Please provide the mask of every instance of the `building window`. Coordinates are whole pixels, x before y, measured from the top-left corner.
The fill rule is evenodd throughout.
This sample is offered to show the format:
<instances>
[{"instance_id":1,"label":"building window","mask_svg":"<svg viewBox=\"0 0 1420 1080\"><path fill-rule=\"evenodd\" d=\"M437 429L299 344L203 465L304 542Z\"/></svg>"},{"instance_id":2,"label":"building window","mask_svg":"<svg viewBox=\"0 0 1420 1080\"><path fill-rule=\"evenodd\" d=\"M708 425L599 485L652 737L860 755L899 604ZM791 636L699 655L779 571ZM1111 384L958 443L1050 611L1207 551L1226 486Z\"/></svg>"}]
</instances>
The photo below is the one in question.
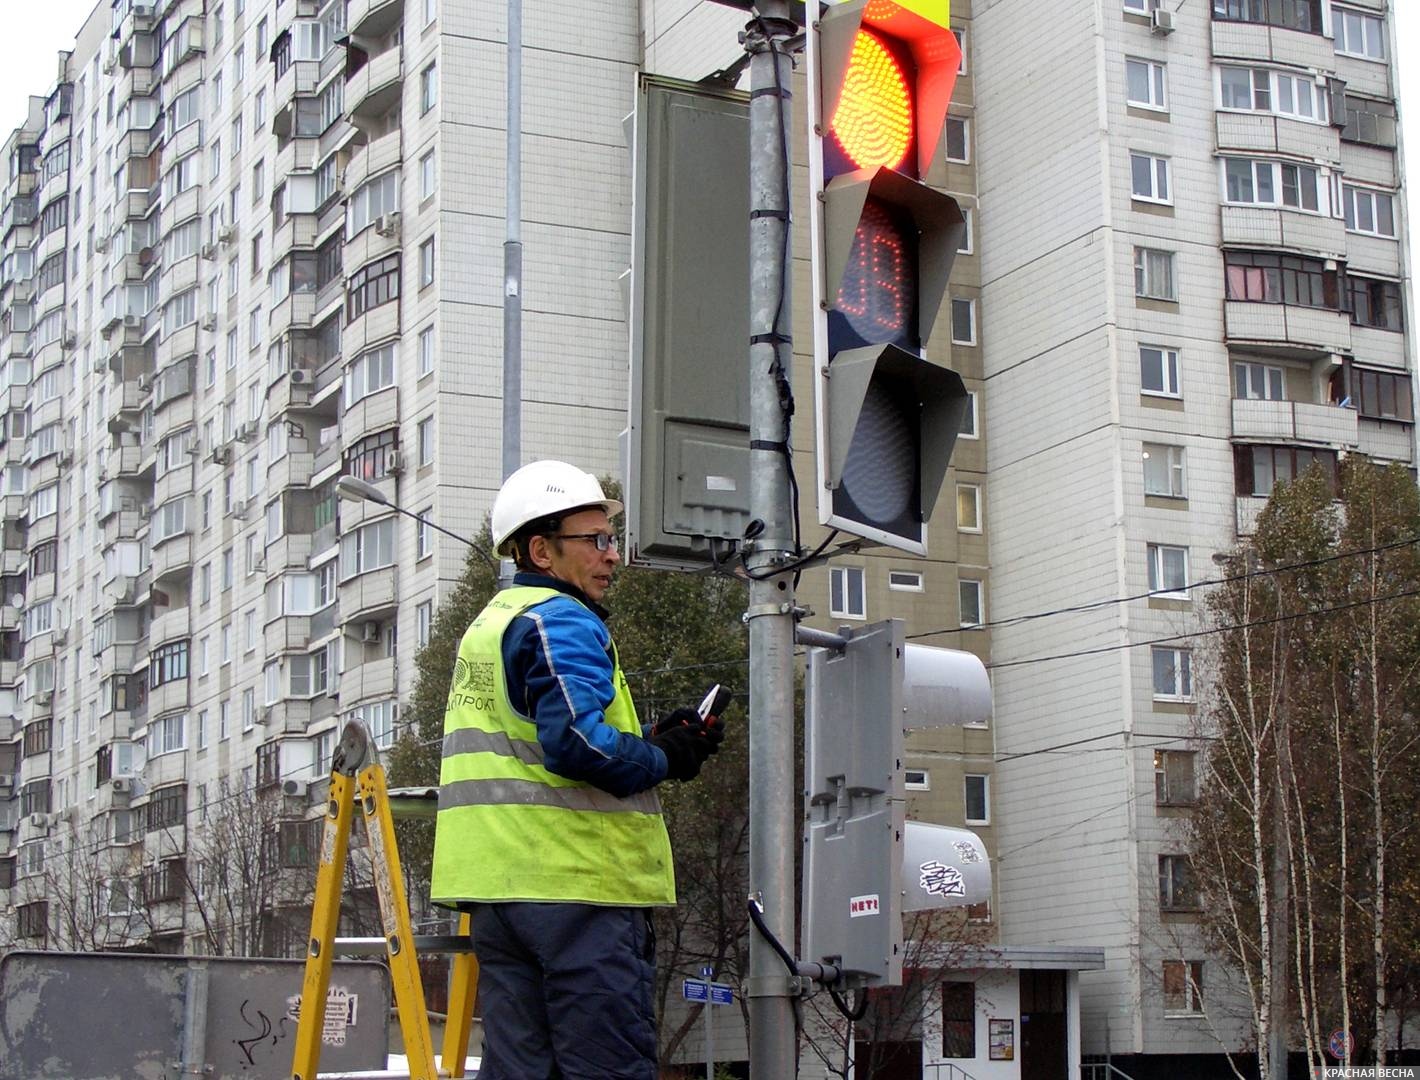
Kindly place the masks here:
<instances>
[{"instance_id":1,"label":"building window","mask_svg":"<svg viewBox=\"0 0 1420 1080\"><path fill-rule=\"evenodd\" d=\"M434 456L434 417L427 417L417 422L416 428L418 451L418 466L424 466L432 464Z\"/></svg>"},{"instance_id":2,"label":"building window","mask_svg":"<svg viewBox=\"0 0 1420 1080\"><path fill-rule=\"evenodd\" d=\"M395 376L395 357L393 345L386 345L359 355L346 371L344 378L344 403L347 408L369 395L394 384Z\"/></svg>"},{"instance_id":3,"label":"building window","mask_svg":"<svg viewBox=\"0 0 1420 1080\"><path fill-rule=\"evenodd\" d=\"M1185 467L1185 452L1184 447L1145 443L1143 449L1144 485L1146 495L1180 498L1186 498Z\"/></svg>"},{"instance_id":4,"label":"building window","mask_svg":"<svg viewBox=\"0 0 1420 1080\"><path fill-rule=\"evenodd\" d=\"M395 557L395 523L393 518L386 518L380 521L365 525L342 536L340 547L341 580L347 580L354 576L392 565Z\"/></svg>"},{"instance_id":5,"label":"building window","mask_svg":"<svg viewBox=\"0 0 1420 1080\"><path fill-rule=\"evenodd\" d=\"M366 437L355 443L345 455L344 464L345 474L367 481L379 480L391 474L389 468L392 453L397 453L397 433L394 428Z\"/></svg>"},{"instance_id":6,"label":"building window","mask_svg":"<svg viewBox=\"0 0 1420 1080\"><path fill-rule=\"evenodd\" d=\"M437 68L435 63L431 63L421 70L419 79L420 99L420 109L421 115L428 113L437 103L438 93Z\"/></svg>"},{"instance_id":7,"label":"building window","mask_svg":"<svg viewBox=\"0 0 1420 1080\"><path fill-rule=\"evenodd\" d=\"M1179 354L1176 350L1158 346L1141 345L1139 350L1141 378L1141 388L1144 394L1177 398L1181 396L1179 376Z\"/></svg>"},{"instance_id":8,"label":"building window","mask_svg":"<svg viewBox=\"0 0 1420 1080\"><path fill-rule=\"evenodd\" d=\"M186 813L186 784L178 784L154 790L147 808L146 830L150 832L165 828L178 827L184 824Z\"/></svg>"},{"instance_id":9,"label":"building window","mask_svg":"<svg viewBox=\"0 0 1420 1080\"><path fill-rule=\"evenodd\" d=\"M1220 108L1231 110L1270 113L1310 122L1327 123L1327 99L1322 89L1309 77L1266 69L1231 66L1222 66L1219 70Z\"/></svg>"},{"instance_id":10,"label":"building window","mask_svg":"<svg viewBox=\"0 0 1420 1080\"><path fill-rule=\"evenodd\" d=\"M418 363L418 374L420 378L433 372L435 360L434 353L434 328L430 326L423 329L419 332L417 341Z\"/></svg>"},{"instance_id":11,"label":"building window","mask_svg":"<svg viewBox=\"0 0 1420 1080\"><path fill-rule=\"evenodd\" d=\"M1231 301L1274 303L1339 310L1342 297L1338 272L1328 269L1320 259L1264 253L1228 251L1224 253L1226 298Z\"/></svg>"},{"instance_id":12,"label":"building window","mask_svg":"<svg viewBox=\"0 0 1420 1080\"><path fill-rule=\"evenodd\" d=\"M923 581L923 575L919 572L914 571L890 570L888 574L888 585L890 590L897 591L922 592L924 588Z\"/></svg>"},{"instance_id":13,"label":"building window","mask_svg":"<svg viewBox=\"0 0 1420 1080\"><path fill-rule=\"evenodd\" d=\"M1341 7L1333 7L1333 18L1336 53L1384 62L1386 56L1384 22L1379 16Z\"/></svg>"},{"instance_id":14,"label":"building window","mask_svg":"<svg viewBox=\"0 0 1420 1080\"><path fill-rule=\"evenodd\" d=\"M1235 480L1238 495L1263 497L1271 495L1276 484L1290 481L1300 476L1315 464L1327 475L1332 491L1336 490L1338 477L1337 454L1331 450L1308 449L1290 446L1241 445L1235 448Z\"/></svg>"},{"instance_id":15,"label":"building window","mask_svg":"<svg viewBox=\"0 0 1420 1080\"><path fill-rule=\"evenodd\" d=\"M1192 699L1191 667L1191 654L1189 650L1155 646L1151 648L1152 677L1155 700L1178 701L1188 701Z\"/></svg>"},{"instance_id":16,"label":"building window","mask_svg":"<svg viewBox=\"0 0 1420 1080\"><path fill-rule=\"evenodd\" d=\"M951 302L952 340L953 344L976 345L975 310L975 301L971 299L952 297Z\"/></svg>"},{"instance_id":17,"label":"building window","mask_svg":"<svg viewBox=\"0 0 1420 1080\"><path fill-rule=\"evenodd\" d=\"M1168 158L1131 151L1130 156L1132 195L1136 200L1168 204L1172 202L1170 178L1170 162Z\"/></svg>"},{"instance_id":18,"label":"building window","mask_svg":"<svg viewBox=\"0 0 1420 1080\"><path fill-rule=\"evenodd\" d=\"M975 1023L976 1017L975 984L971 982L947 982L942 985L942 1029L943 1033L942 1054L943 1058L974 1058L976 1047Z\"/></svg>"},{"instance_id":19,"label":"building window","mask_svg":"<svg viewBox=\"0 0 1420 1080\"><path fill-rule=\"evenodd\" d=\"M416 522L416 559L422 559L432 554L432 541L433 531L429 523L435 509L431 506L424 509L420 515L421 520Z\"/></svg>"},{"instance_id":20,"label":"building window","mask_svg":"<svg viewBox=\"0 0 1420 1080\"><path fill-rule=\"evenodd\" d=\"M963 439L975 440L979 437L978 432L978 393L973 390L967 390L967 406L964 411L961 430L958 436Z\"/></svg>"},{"instance_id":21,"label":"building window","mask_svg":"<svg viewBox=\"0 0 1420 1080\"><path fill-rule=\"evenodd\" d=\"M930 776L928 770L908 768L904 770L905 789L912 790L925 791L930 790Z\"/></svg>"},{"instance_id":22,"label":"building window","mask_svg":"<svg viewBox=\"0 0 1420 1080\"><path fill-rule=\"evenodd\" d=\"M1133 106L1160 111L1167 110L1166 65L1148 60L1132 58L1126 58L1127 102Z\"/></svg>"},{"instance_id":23,"label":"building window","mask_svg":"<svg viewBox=\"0 0 1420 1080\"><path fill-rule=\"evenodd\" d=\"M964 779L965 823L969 825L988 825L990 821L989 794L989 776L980 774L965 774Z\"/></svg>"},{"instance_id":24,"label":"building window","mask_svg":"<svg viewBox=\"0 0 1420 1080\"><path fill-rule=\"evenodd\" d=\"M983 583L979 580L958 579L960 617L959 626L964 627L973 627L981 625L984 621Z\"/></svg>"},{"instance_id":25,"label":"building window","mask_svg":"<svg viewBox=\"0 0 1420 1080\"><path fill-rule=\"evenodd\" d=\"M1233 367L1234 397L1238 399L1285 401L1285 374L1281 367L1250 362L1234 362Z\"/></svg>"},{"instance_id":26,"label":"building window","mask_svg":"<svg viewBox=\"0 0 1420 1080\"><path fill-rule=\"evenodd\" d=\"M1213 18L1217 20L1262 23L1311 33L1320 34L1322 30L1321 0L1213 0Z\"/></svg>"},{"instance_id":27,"label":"building window","mask_svg":"<svg viewBox=\"0 0 1420 1080\"><path fill-rule=\"evenodd\" d=\"M1386 330L1403 331L1403 309L1401 288L1398 282L1349 276L1346 280L1352 324Z\"/></svg>"},{"instance_id":28,"label":"building window","mask_svg":"<svg viewBox=\"0 0 1420 1080\"><path fill-rule=\"evenodd\" d=\"M400 260L398 254L393 254L359 269L351 276L347 288L347 323L362 315L367 311L388 302L398 299L400 290Z\"/></svg>"},{"instance_id":29,"label":"building window","mask_svg":"<svg viewBox=\"0 0 1420 1080\"><path fill-rule=\"evenodd\" d=\"M150 654L149 677L149 687L156 688L170 682L187 679L189 672L189 641L181 641L167 644L152 650Z\"/></svg>"},{"instance_id":30,"label":"building window","mask_svg":"<svg viewBox=\"0 0 1420 1080\"><path fill-rule=\"evenodd\" d=\"M186 714L179 714L161 717L150 723L146 745L149 758L186 749Z\"/></svg>"},{"instance_id":31,"label":"building window","mask_svg":"<svg viewBox=\"0 0 1420 1080\"><path fill-rule=\"evenodd\" d=\"M1346 229L1350 232L1387 238L1395 238L1396 233L1393 195L1386 193L1367 190L1348 185L1343 185L1343 203Z\"/></svg>"},{"instance_id":32,"label":"building window","mask_svg":"<svg viewBox=\"0 0 1420 1080\"><path fill-rule=\"evenodd\" d=\"M1394 102L1362 98L1346 94L1344 98L1345 117L1337 117L1338 122L1344 118L1344 125L1341 136L1343 140L1392 149L1398 146L1396 108Z\"/></svg>"},{"instance_id":33,"label":"building window","mask_svg":"<svg viewBox=\"0 0 1420 1080\"><path fill-rule=\"evenodd\" d=\"M1148 543L1147 548L1150 592L1176 595L1186 598L1188 581L1188 548L1179 546Z\"/></svg>"},{"instance_id":34,"label":"building window","mask_svg":"<svg viewBox=\"0 0 1420 1080\"><path fill-rule=\"evenodd\" d=\"M1154 750L1154 761L1156 806L1187 806L1196 802L1197 794L1195 765L1196 753L1192 751L1168 750Z\"/></svg>"},{"instance_id":35,"label":"building window","mask_svg":"<svg viewBox=\"0 0 1420 1080\"><path fill-rule=\"evenodd\" d=\"M433 605L431 600L420 603L416 608L416 642L419 649L427 646L429 642L433 615Z\"/></svg>"},{"instance_id":36,"label":"building window","mask_svg":"<svg viewBox=\"0 0 1420 1080\"><path fill-rule=\"evenodd\" d=\"M431 237L420 244L419 251L419 288L424 288L433 284L435 275L435 239Z\"/></svg>"},{"instance_id":37,"label":"building window","mask_svg":"<svg viewBox=\"0 0 1420 1080\"><path fill-rule=\"evenodd\" d=\"M1232 204L1287 208L1311 212L1321 212L1321 175L1318 168L1283 162L1238 158L1224 158L1223 162L1224 200Z\"/></svg>"},{"instance_id":38,"label":"building window","mask_svg":"<svg viewBox=\"0 0 1420 1080\"><path fill-rule=\"evenodd\" d=\"M1162 965L1164 1010L1166 1016L1200 1015L1203 1011L1203 961L1164 960Z\"/></svg>"},{"instance_id":39,"label":"building window","mask_svg":"<svg viewBox=\"0 0 1420 1080\"><path fill-rule=\"evenodd\" d=\"M1174 280L1174 252L1141 247L1136 247L1134 252L1135 260L1135 278L1136 296L1176 302L1177 297Z\"/></svg>"},{"instance_id":40,"label":"building window","mask_svg":"<svg viewBox=\"0 0 1420 1080\"><path fill-rule=\"evenodd\" d=\"M978 533L982 532L980 486L973 484L957 484L957 526L960 531Z\"/></svg>"},{"instance_id":41,"label":"building window","mask_svg":"<svg viewBox=\"0 0 1420 1080\"><path fill-rule=\"evenodd\" d=\"M862 567L845 566L830 568L830 616L858 619L866 619L865 573Z\"/></svg>"},{"instance_id":42,"label":"building window","mask_svg":"<svg viewBox=\"0 0 1420 1080\"><path fill-rule=\"evenodd\" d=\"M431 149L419 159L420 195L421 201L430 198L435 193L437 185L436 158L436 151Z\"/></svg>"},{"instance_id":43,"label":"building window","mask_svg":"<svg viewBox=\"0 0 1420 1080\"><path fill-rule=\"evenodd\" d=\"M1148 15L1150 11L1152 0L1123 0L1123 9L1128 12Z\"/></svg>"},{"instance_id":44,"label":"building window","mask_svg":"<svg viewBox=\"0 0 1420 1080\"><path fill-rule=\"evenodd\" d=\"M953 163L970 163L970 121L962 117L948 116L946 120L945 132L946 160Z\"/></svg>"},{"instance_id":45,"label":"building window","mask_svg":"<svg viewBox=\"0 0 1420 1080\"><path fill-rule=\"evenodd\" d=\"M1160 907L1164 910L1197 910L1199 906L1190 865L1186 855L1160 855L1158 860Z\"/></svg>"},{"instance_id":46,"label":"building window","mask_svg":"<svg viewBox=\"0 0 1420 1080\"><path fill-rule=\"evenodd\" d=\"M1410 375L1403 373L1365 369L1353 366L1351 370L1351 384L1354 402L1360 416L1368 419L1400 421L1408 423L1414 420Z\"/></svg>"}]
</instances>

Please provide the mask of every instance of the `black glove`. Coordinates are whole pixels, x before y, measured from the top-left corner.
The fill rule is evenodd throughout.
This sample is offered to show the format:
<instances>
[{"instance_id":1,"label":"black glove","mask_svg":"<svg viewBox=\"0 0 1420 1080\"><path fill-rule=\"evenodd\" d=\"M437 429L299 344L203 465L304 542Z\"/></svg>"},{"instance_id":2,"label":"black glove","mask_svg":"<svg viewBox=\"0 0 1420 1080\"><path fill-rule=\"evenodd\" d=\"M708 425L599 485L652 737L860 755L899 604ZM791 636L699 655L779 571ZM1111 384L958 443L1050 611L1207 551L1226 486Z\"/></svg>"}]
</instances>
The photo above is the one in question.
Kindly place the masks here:
<instances>
[{"instance_id":1,"label":"black glove","mask_svg":"<svg viewBox=\"0 0 1420 1080\"><path fill-rule=\"evenodd\" d=\"M655 720L650 729L650 734L654 736L663 734L676 727L689 726L701 723L700 718L696 710L686 707L681 707L659 717Z\"/></svg>"},{"instance_id":2,"label":"black glove","mask_svg":"<svg viewBox=\"0 0 1420 1080\"><path fill-rule=\"evenodd\" d=\"M686 781L692 780L698 775L705 760L714 750L709 739L689 726L682 725L651 736L648 742L662 750L668 760L667 779Z\"/></svg>"}]
</instances>

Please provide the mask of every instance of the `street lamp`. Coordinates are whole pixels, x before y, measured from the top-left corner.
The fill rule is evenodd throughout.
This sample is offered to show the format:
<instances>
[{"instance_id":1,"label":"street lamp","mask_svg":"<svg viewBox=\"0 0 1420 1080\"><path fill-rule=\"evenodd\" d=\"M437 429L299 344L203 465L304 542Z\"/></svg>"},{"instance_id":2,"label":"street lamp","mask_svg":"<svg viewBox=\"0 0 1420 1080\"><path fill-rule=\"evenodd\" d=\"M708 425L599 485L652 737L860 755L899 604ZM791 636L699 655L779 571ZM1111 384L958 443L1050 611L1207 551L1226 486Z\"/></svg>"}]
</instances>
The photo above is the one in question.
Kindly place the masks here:
<instances>
[{"instance_id":1,"label":"street lamp","mask_svg":"<svg viewBox=\"0 0 1420 1080\"><path fill-rule=\"evenodd\" d=\"M386 506L458 541L473 548L492 566L494 561L486 548L481 544L441 526L424 516L407 510L394 502L372 483L345 474L336 480L336 490L339 497L353 502L366 501Z\"/></svg>"}]
</instances>

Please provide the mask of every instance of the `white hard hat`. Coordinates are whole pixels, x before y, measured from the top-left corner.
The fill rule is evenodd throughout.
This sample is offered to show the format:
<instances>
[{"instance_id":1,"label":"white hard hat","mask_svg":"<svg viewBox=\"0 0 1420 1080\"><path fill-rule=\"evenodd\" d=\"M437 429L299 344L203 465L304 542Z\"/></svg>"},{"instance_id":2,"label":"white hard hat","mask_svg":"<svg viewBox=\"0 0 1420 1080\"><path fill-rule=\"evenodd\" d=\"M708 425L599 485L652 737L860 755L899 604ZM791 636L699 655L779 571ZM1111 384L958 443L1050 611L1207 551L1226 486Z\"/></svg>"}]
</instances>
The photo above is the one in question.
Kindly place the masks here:
<instances>
[{"instance_id":1,"label":"white hard hat","mask_svg":"<svg viewBox=\"0 0 1420 1080\"><path fill-rule=\"evenodd\" d=\"M607 498L597 478L573 465L558 460L541 460L523 466L506 479L495 499L492 511L492 534L495 547L500 555L511 554L511 538L524 526L537 520L559 515L578 508L593 506L601 506L609 517L621 512L623 503Z\"/></svg>"}]
</instances>

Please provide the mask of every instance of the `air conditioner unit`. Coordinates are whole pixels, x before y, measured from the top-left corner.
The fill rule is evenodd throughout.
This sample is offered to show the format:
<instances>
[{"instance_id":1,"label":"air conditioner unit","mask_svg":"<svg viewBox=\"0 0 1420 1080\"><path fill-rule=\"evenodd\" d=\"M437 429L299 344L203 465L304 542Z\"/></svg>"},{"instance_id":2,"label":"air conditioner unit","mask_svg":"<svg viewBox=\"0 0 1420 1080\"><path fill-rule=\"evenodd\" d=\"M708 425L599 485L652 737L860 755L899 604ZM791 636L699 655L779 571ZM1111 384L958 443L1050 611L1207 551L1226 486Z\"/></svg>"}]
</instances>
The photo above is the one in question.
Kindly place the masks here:
<instances>
[{"instance_id":1,"label":"air conditioner unit","mask_svg":"<svg viewBox=\"0 0 1420 1080\"><path fill-rule=\"evenodd\" d=\"M151 389L152 385L152 379L150 375L146 374L141 374L137 376L135 381L139 391L145 393Z\"/></svg>"},{"instance_id":2,"label":"air conditioner unit","mask_svg":"<svg viewBox=\"0 0 1420 1080\"><path fill-rule=\"evenodd\" d=\"M73 455L71 451L63 450L57 456L57 463L60 468L64 468L72 465Z\"/></svg>"},{"instance_id":3,"label":"air conditioner unit","mask_svg":"<svg viewBox=\"0 0 1420 1080\"><path fill-rule=\"evenodd\" d=\"M32 828L47 830L50 824L50 816L45 813L33 813L28 815L27 822Z\"/></svg>"},{"instance_id":4,"label":"air conditioner unit","mask_svg":"<svg viewBox=\"0 0 1420 1080\"><path fill-rule=\"evenodd\" d=\"M101 235L96 237L93 244L93 248L96 253L104 253L108 251L109 245L109 241L107 237Z\"/></svg>"},{"instance_id":5,"label":"air conditioner unit","mask_svg":"<svg viewBox=\"0 0 1420 1080\"><path fill-rule=\"evenodd\" d=\"M217 251L217 245L213 242L207 242L202 245L200 249L200 256L204 259L211 260L215 259Z\"/></svg>"},{"instance_id":6,"label":"air conditioner unit","mask_svg":"<svg viewBox=\"0 0 1420 1080\"><path fill-rule=\"evenodd\" d=\"M114 776L109 783L114 794L131 794L133 787L133 781L131 777L123 776Z\"/></svg>"},{"instance_id":7,"label":"air conditioner unit","mask_svg":"<svg viewBox=\"0 0 1420 1080\"><path fill-rule=\"evenodd\" d=\"M103 374L107 372L108 368L107 358L101 356L96 356L93 361L92 366L92 370L94 374Z\"/></svg>"},{"instance_id":8,"label":"air conditioner unit","mask_svg":"<svg viewBox=\"0 0 1420 1080\"><path fill-rule=\"evenodd\" d=\"M208 314L203 317L200 324L202 329L208 331L215 330L217 323L217 319L215 314Z\"/></svg>"},{"instance_id":9,"label":"air conditioner unit","mask_svg":"<svg viewBox=\"0 0 1420 1080\"><path fill-rule=\"evenodd\" d=\"M117 66L117 57L111 56L104 60L102 69L105 74L113 74Z\"/></svg>"},{"instance_id":10,"label":"air conditioner unit","mask_svg":"<svg viewBox=\"0 0 1420 1080\"><path fill-rule=\"evenodd\" d=\"M377 643L380 639L380 624L376 621L367 621L362 624L361 629L361 640L365 643Z\"/></svg>"},{"instance_id":11,"label":"air conditioner unit","mask_svg":"<svg viewBox=\"0 0 1420 1080\"><path fill-rule=\"evenodd\" d=\"M76 347L78 343L78 337L76 331L67 331L62 335L61 342L62 348L71 349Z\"/></svg>"},{"instance_id":12,"label":"air conditioner unit","mask_svg":"<svg viewBox=\"0 0 1420 1080\"><path fill-rule=\"evenodd\" d=\"M398 450L392 450L387 453L386 464L387 472L392 475L399 475L403 470L403 464L401 455Z\"/></svg>"},{"instance_id":13,"label":"air conditioner unit","mask_svg":"<svg viewBox=\"0 0 1420 1080\"><path fill-rule=\"evenodd\" d=\"M232 452L230 446L222 445L214 448L211 452L210 459L214 464L223 465L230 464L232 457Z\"/></svg>"},{"instance_id":14,"label":"air conditioner unit","mask_svg":"<svg viewBox=\"0 0 1420 1080\"><path fill-rule=\"evenodd\" d=\"M67 644L68 638L67 628L56 628L52 633L51 639L54 646L63 646Z\"/></svg>"},{"instance_id":15,"label":"air conditioner unit","mask_svg":"<svg viewBox=\"0 0 1420 1080\"><path fill-rule=\"evenodd\" d=\"M216 235L217 241L222 244L228 244L235 240L237 234L237 230L235 225L219 227Z\"/></svg>"},{"instance_id":16,"label":"air conditioner unit","mask_svg":"<svg viewBox=\"0 0 1420 1080\"><path fill-rule=\"evenodd\" d=\"M282 782L282 791L285 796L294 797L302 797L306 796L310 781L302 779L287 779Z\"/></svg>"},{"instance_id":17,"label":"air conditioner unit","mask_svg":"<svg viewBox=\"0 0 1420 1080\"><path fill-rule=\"evenodd\" d=\"M135 3L132 7L132 12L135 18L151 18L154 13L154 5L145 3Z\"/></svg>"},{"instance_id":18,"label":"air conditioner unit","mask_svg":"<svg viewBox=\"0 0 1420 1080\"><path fill-rule=\"evenodd\" d=\"M51 706L53 698L53 691L41 691L36 693L34 699L37 706L43 708Z\"/></svg>"},{"instance_id":19,"label":"air conditioner unit","mask_svg":"<svg viewBox=\"0 0 1420 1080\"><path fill-rule=\"evenodd\" d=\"M400 215L397 211L379 215L375 223L375 230L380 236L389 237L395 236L399 229Z\"/></svg>"},{"instance_id":20,"label":"air conditioner unit","mask_svg":"<svg viewBox=\"0 0 1420 1080\"><path fill-rule=\"evenodd\" d=\"M258 433L258 426L256 421L244 421L236 426L235 433L235 438L240 441L245 442L250 442L254 440Z\"/></svg>"},{"instance_id":21,"label":"air conditioner unit","mask_svg":"<svg viewBox=\"0 0 1420 1080\"><path fill-rule=\"evenodd\" d=\"M269 725L273 719L273 710L269 707L264 707L257 710L255 714L255 721L258 725L265 726Z\"/></svg>"},{"instance_id":22,"label":"air conditioner unit","mask_svg":"<svg viewBox=\"0 0 1420 1080\"><path fill-rule=\"evenodd\" d=\"M14 773L0 773L0 789L12 789L14 785Z\"/></svg>"},{"instance_id":23,"label":"air conditioner unit","mask_svg":"<svg viewBox=\"0 0 1420 1080\"><path fill-rule=\"evenodd\" d=\"M1170 34L1175 30L1174 19L1174 12L1161 8L1155 8L1151 13L1151 28L1154 33L1161 36Z\"/></svg>"},{"instance_id":24,"label":"air conditioner unit","mask_svg":"<svg viewBox=\"0 0 1420 1080\"><path fill-rule=\"evenodd\" d=\"M264 571L266 562L265 552L259 552L254 555L252 563L252 569L259 571Z\"/></svg>"},{"instance_id":25,"label":"air conditioner unit","mask_svg":"<svg viewBox=\"0 0 1420 1080\"><path fill-rule=\"evenodd\" d=\"M238 520L244 520L247 516L250 499L236 499L232 505L232 516Z\"/></svg>"},{"instance_id":26,"label":"air conditioner unit","mask_svg":"<svg viewBox=\"0 0 1420 1080\"><path fill-rule=\"evenodd\" d=\"M303 368L292 368L289 374L291 384L304 386L313 384L314 379L313 373L307 369Z\"/></svg>"},{"instance_id":27,"label":"air conditioner unit","mask_svg":"<svg viewBox=\"0 0 1420 1080\"><path fill-rule=\"evenodd\" d=\"M141 326L141 318L135 314L127 314L123 316L123 326L130 328L135 328Z\"/></svg>"}]
</instances>

